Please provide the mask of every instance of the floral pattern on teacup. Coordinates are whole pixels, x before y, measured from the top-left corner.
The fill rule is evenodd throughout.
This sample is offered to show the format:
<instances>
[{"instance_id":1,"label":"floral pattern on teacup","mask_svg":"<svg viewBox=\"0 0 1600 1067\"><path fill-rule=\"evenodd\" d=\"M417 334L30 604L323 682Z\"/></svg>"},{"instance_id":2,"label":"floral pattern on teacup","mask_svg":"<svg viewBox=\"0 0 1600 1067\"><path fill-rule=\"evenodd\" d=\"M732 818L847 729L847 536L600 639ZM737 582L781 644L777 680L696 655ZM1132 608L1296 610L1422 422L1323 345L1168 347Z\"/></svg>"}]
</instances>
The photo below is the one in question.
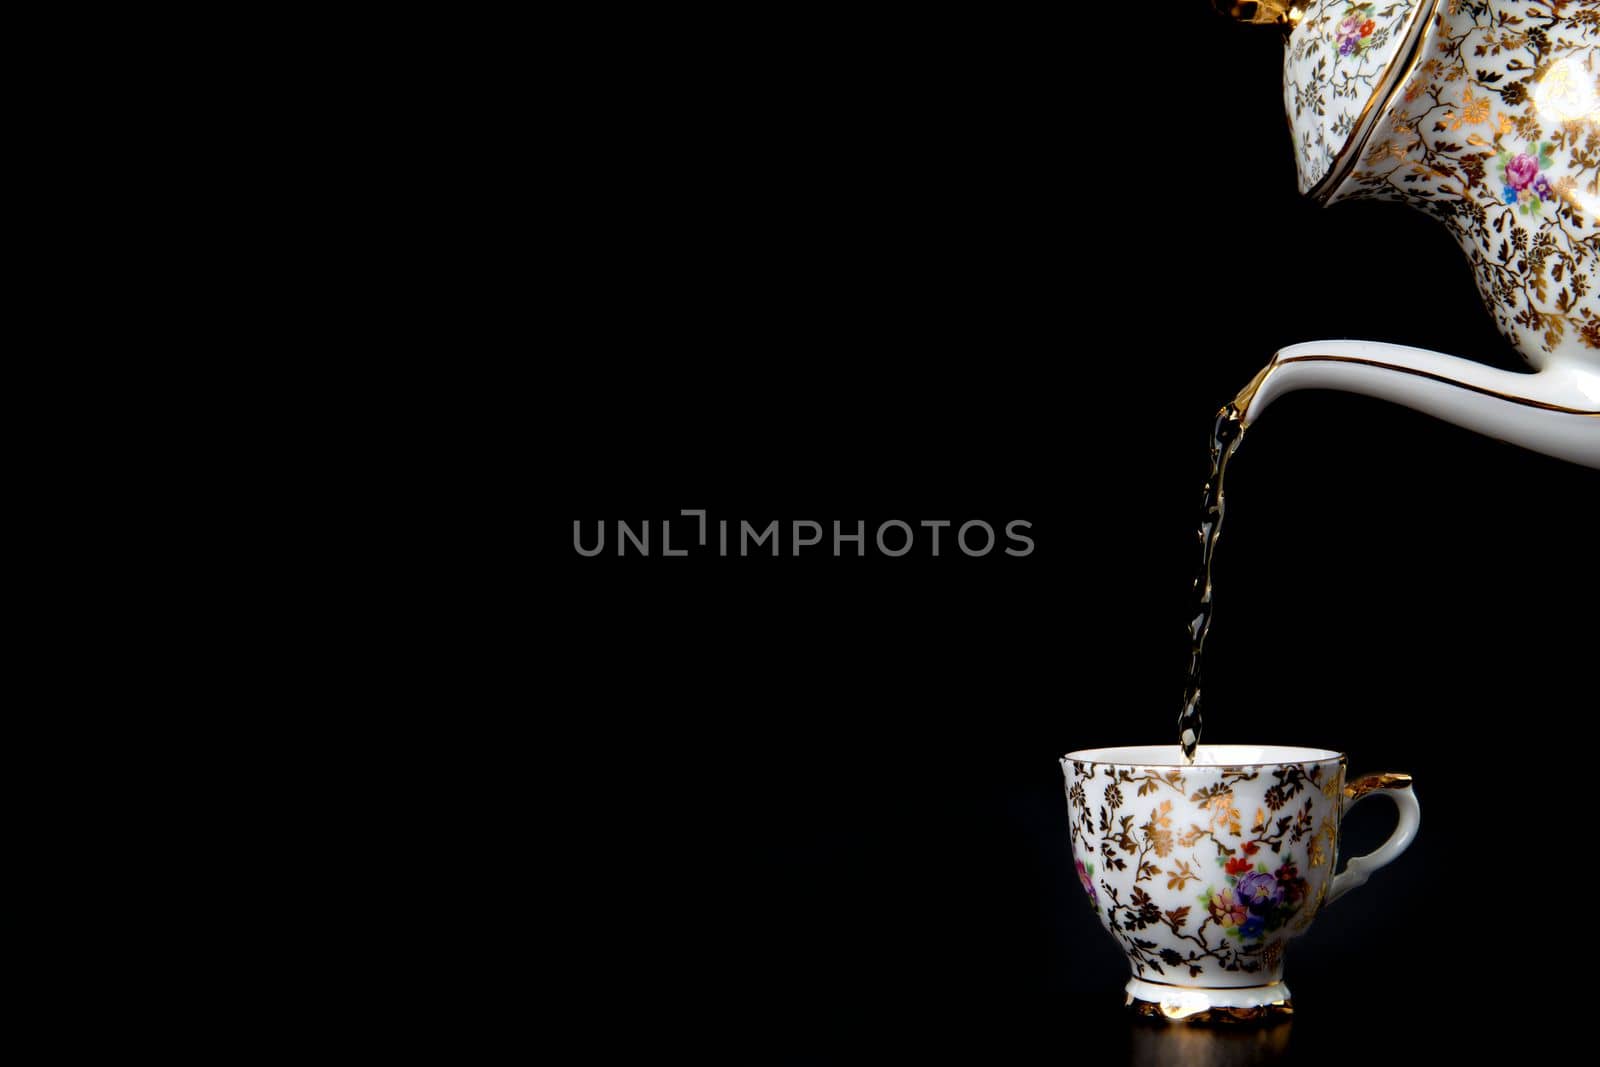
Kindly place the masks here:
<instances>
[{"instance_id":1,"label":"floral pattern on teacup","mask_svg":"<svg viewBox=\"0 0 1600 1067\"><path fill-rule=\"evenodd\" d=\"M1217 891L1208 886L1198 899L1227 936L1250 942L1282 929L1295 917L1306 898L1308 885L1293 862L1283 862L1274 870L1264 862L1253 863L1246 857L1235 857L1224 862L1228 885Z\"/></svg>"},{"instance_id":2,"label":"floral pattern on teacup","mask_svg":"<svg viewBox=\"0 0 1600 1067\"><path fill-rule=\"evenodd\" d=\"M1281 963L1284 940L1306 926L1322 900L1332 873L1343 771L1342 761L1331 760L1252 768L1199 767L1175 769L1064 761L1073 853L1078 879L1100 921L1123 945L1137 973L1198 978L1212 971L1272 973Z\"/></svg>"}]
</instances>

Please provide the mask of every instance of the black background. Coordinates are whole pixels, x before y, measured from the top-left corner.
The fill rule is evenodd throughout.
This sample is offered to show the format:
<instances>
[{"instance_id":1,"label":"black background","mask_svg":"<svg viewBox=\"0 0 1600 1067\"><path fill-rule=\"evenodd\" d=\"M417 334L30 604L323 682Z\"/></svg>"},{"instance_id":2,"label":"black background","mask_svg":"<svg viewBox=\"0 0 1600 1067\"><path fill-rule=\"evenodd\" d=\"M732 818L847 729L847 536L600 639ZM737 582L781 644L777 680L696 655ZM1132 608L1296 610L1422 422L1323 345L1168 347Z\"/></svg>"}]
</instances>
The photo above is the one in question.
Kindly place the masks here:
<instances>
[{"instance_id":1,"label":"black background","mask_svg":"<svg viewBox=\"0 0 1600 1067\"><path fill-rule=\"evenodd\" d=\"M1209 670L1207 741L1315 745L1348 751L1351 770L1413 773L1423 828L1409 852L1323 916L1287 957L1299 1014L1272 1034L1194 1039L1128 1020L1119 1007L1128 967L1083 900L1072 871L1057 755L1104 744L1171 743L1183 680L1186 601L1210 416L1282 345L1343 336L1416 344L1510 368L1521 366L1480 305L1465 260L1442 227L1398 204L1309 205L1296 195L1275 32L1235 27L1193 3L1153 16L850 23L615 25L572 35L574 79L539 102L543 347L533 461L540 504L533 767L538 957L564 988L629 1005L594 1026L596 1039L656 1043L664 1025L744 1062L837 1061L952 1047L958 1034L1008 1061L1219 1061L1276 1053L1345 1057L1377 1024L1401 1026L1399 1041L1469 1042L1551 1007L1545 977L1591 966L1579 863L1589 848L1597 475L1363 397L1305 392L1284 397L1251 430L1232 469ZM1028 520L1038 547L1030 557L791 557L582 558L572 549L572 522L676 519L679 508L708 508L712 521ZM1376 847L1394 823L1389 806L1373 801L1347 821L1346 855Z\"/></svg>"}]
</instances>

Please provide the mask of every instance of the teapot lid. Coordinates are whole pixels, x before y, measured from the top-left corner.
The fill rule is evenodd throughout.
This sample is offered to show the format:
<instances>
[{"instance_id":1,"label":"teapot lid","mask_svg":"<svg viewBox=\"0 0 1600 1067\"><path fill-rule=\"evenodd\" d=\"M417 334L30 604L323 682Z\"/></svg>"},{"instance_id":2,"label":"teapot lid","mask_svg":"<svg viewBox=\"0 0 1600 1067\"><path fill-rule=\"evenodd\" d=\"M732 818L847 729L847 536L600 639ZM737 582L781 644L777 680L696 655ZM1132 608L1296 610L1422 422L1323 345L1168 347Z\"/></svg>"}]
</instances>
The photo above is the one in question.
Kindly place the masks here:
<instances>
[{"instance_id":1,"label":"teapot lid","mask_svg":"<svg viewBox=\"0 0 1600 1067\"><path fill-rule=\"evenodd\" d=\"M1414 66L1438 0L1309 0L1301 14L1297 3L1288 13L1293 25L1285 55L1284 100L1294 137L1300 191L1324 201L1352 169L1367 139Z\"/></svg>"}]
</instances>

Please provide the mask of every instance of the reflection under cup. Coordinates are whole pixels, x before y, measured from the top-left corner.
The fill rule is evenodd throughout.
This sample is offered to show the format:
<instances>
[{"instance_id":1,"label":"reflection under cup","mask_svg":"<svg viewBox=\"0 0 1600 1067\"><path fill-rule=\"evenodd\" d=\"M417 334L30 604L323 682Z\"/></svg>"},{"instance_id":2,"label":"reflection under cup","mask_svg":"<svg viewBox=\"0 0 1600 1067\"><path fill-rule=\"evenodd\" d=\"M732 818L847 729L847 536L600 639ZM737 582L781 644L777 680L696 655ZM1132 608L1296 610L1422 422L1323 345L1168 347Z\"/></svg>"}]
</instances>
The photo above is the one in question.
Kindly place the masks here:
<instances>
[{"instance_id":1,"label":"reflection under cup","mask_svg":"<svg viewBox=\"0 0 1600 1067\"><path fill-rule=\"evenodd\" d=\"M1254 1064L1273 1062L1285 1054L1289 1048L1292 1020L1286 1018L1261 1026L1247 1027L1175 1025L1160 1019L1137 1018L1132 1025L1130 1062L1138 1067L1247 1067Z\"/></svg>"}]
</instances>

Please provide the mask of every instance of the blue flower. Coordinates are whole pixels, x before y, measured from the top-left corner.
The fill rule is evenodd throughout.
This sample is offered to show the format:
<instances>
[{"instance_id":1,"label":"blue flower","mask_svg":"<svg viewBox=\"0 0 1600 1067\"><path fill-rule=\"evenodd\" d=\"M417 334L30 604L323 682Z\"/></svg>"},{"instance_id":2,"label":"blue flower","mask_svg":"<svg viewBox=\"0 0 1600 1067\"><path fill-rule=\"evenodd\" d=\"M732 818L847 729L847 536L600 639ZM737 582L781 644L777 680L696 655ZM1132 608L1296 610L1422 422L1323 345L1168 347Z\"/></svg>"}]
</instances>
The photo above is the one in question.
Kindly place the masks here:
<instances>
[{"instance_id":1,"label":"blue flower","mask_svg":"<svg viewBox=\"0 0 1600 1067\"><path fill-rule=\"evenodd\" d=\"M1241 940L1253 940L1261 937L1264 931L1265 918L1259 915L1253 914L1237 927Z\"/></svg>"},{"instance_id":2,"label":"blue flower","mask_svg":"<svg viewBox=\"0 0 1600 1067\"><path fill-rule=\"evenodd\" d=\"M1509 185L1503 186L1503 195L1505 203L1512 206L1518 202L1518 190Z\"/></svg>"}]
</instances>

